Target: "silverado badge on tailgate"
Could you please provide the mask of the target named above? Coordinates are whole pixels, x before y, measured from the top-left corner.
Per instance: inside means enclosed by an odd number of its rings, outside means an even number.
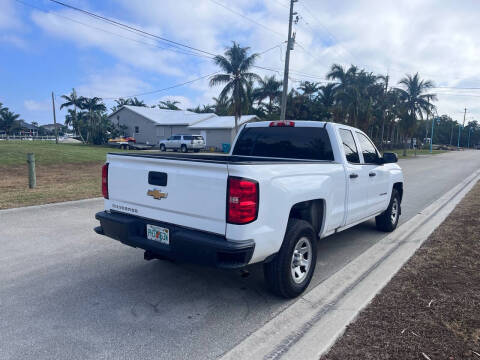
[[[168,196],[168,193],[161,192],[160,190],[156,189],[152,190],[148,190],[147,193],[148,196],[152,196],[154,199],[158,200],[169,197]]]

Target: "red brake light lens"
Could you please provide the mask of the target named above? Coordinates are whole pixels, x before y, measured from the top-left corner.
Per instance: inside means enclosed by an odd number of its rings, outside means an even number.
[[[105,199],[109,199],[108,186],[108,171],[109,163],[107,163],[103,165],[102,170],[102,192],[103,196]]]
[[[227,222],[233,224],[246,224],[255,221],[258,213],[259,195],[259,191],[258,182],[253,180],[235,177],[228,177],[227,212]]]
[[[271,127],[293,127],[295,126],[295,122],[293,121],[273,121],[268,125]]]

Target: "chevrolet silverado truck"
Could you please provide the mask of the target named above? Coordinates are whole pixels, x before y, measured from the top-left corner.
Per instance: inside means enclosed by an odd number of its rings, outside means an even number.
[[[299,121],[250,122],[241,128],[228,155],[148,154],[110,153],[102,170],[102,188],[105,210],[95,215],[100,224],[94,231],[130,246],[145,249],[144,259],[168,259],[191,262],[225,268],[242,268],[250,264],[262,262],[267,285],[275,294],[288,298],[296,297],[307,288],[316,266],[317,240],[346,229],[374,217],[379,230],[389,232],[395,229],[399,220],[403,190],[403,176],[394,153],[380,154],[373,143],[363,131],[346,125],[327,122]]]

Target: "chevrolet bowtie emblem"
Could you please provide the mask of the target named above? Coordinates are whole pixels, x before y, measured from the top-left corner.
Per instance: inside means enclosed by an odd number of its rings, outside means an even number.
[[[156,189],[152,190],[148,190],[147,193],[148,196],[152,196],[154,199],[158,200],[169,197],[168,196],[168,193],[165,193],[160,191]]]

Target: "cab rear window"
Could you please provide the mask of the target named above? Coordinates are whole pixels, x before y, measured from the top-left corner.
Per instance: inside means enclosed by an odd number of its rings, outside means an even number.
[[[297,159],[310,160],[322,160],[333,161],[334,158],[330,140],[327,132],[324,128],[320,127],[247,127],[241,133],[237,141],[232,155],[268,157]]]

